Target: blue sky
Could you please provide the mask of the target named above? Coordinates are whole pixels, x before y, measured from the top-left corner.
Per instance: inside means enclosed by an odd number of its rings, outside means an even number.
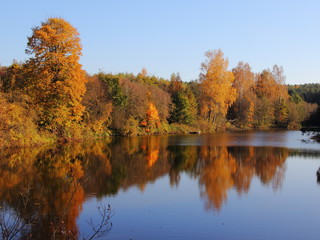
[[[28,57],[24,52],[27,42],[27,36],[31,36],[31,28],[38,25],[48,17],[60,17],[64,18],[80,31],[83,48],[83,56],[81,60],[84,69],[90,73],[97,73],[100,69],[106,72],[132,72],[136,74],[144,67],[152,74],[167,78],[173,73],[179,72],[184,82],[198,78],[201,63],[204,59],[204,51],[220,48],[229,60],[231,69],[240,61],[248,62],[251,66],[253,71],[259,72],[276,64],[283,66],[288,84],[315,82],[320,83],[319,71],[320,65],[320,0],[288,1],[284,0],[256,1],[227,0],[223,1],[196,0],[192,1],[168,0],[131,0],[116,0],[112,1],[94,0],[89,1],[73,0],[40,1],[36,0],[17,0],[1,2],[0,27],[1,34],[0,41],[0,64],[4,66],[10,65],[13,59],[25,61]]]

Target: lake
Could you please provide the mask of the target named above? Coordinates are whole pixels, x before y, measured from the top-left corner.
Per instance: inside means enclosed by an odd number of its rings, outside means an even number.
[[[257,131],[243,132],[172,136],[157,136],[114,138],[86,143],[78,143],[47,147],[24,149],[1,153],[0,166],[0,227],[4,238],[4,229],[16,238],[33,239],[73,239],[91,236],[94,232],[92,225],[98,227],[101,220],[101,213],[108,222],[105,226],[103,239],[276,239],[319,239],[320,231],[320,186],[317,181],[316,172],[320,166],[320,144],[311,141],[308,136],[298,131]],[[20,230],[10,232],[10,229]]]

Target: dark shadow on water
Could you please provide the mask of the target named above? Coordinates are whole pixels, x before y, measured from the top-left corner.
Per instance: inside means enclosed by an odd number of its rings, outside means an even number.
[[[317,179],[317,183],[320,184],[320,166],[316,173]]]

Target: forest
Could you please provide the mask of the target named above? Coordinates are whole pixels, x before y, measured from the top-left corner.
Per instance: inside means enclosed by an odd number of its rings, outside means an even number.
[[[230,69],[228,60],[220,49],[207,51],[200,66],[199,78],[188,82],[182,80],[179,73],[173,73],[170,79],[149,75],[147,69],[143,68],[139,74],[121,73],[116,74],[101,72],[92,75],[87,73],[79,62],[82,52],[79,32],[71,24],[61,18],[50,18],[32,29],[32,33],[27,42],[26,53],[31,57],[23,63],[15,61],[9,66],[0,66],[0,147],[14,147],[38,145],[46,143],[76,141],[114,135],[124,136],[137,135],[222,131],[228,129],[239,130],[276,128],[299,129],[302,122],[306,121],[318,109],[320,85],[286,86],[283,67],[277,65],[257,73],[253,72],[249,64],[240,61],[235,68]]]

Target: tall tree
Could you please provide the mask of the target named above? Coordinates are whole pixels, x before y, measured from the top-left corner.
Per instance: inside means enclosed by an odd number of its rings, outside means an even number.
[[[49,18],[39,26],[32,28],[32,36],[28,38],[26,53],[33,56],[26,62],[26,67],[28,74],[26,85],[29,93],[34,99],[35,104],[40,112],[40,124],[45,126],[49,130],[61,135],[68,134],[65,130],[80,121],[84,111],[84,107],[81,103],[82,98],[86,90],[85,85],[86,81],[85,74],[79,61],[82,48],[80,42],[79,34],[73,26],[62,18]]]
[[[257,80],[255,86],[255,90],[257,98],[255,103],[254,122],[255,127],[262,128],[268,128],[274,126],[274,120],[275,122],[274,113],[274,104],[277,98],[277,84],[273,76],[271,71],[268,69],[263,71],[257,75]]]
[[[228,71],[228,59],[224,59],[223,53],[220,49],[217,51],[209,51],[205,53],[206,58],[205,62],[202,63],[201,68],[200,79],[201,103],[201,114],[206,120],[215,124],[219,122],[224,121],[227,113],[228,109],[235,100],[236,98],[236,89],[232,86],[234,79],[234,74],[230,71]]]
[[[258,98],[256,102],[257,107],[255,113],[255,123],[256,127],[260,127],[264,128],[274,126],[281,127],[285,127],[288,123],[288,93],[287,88],[284,84],[285,78],[283,74],[283,68],[275,65],[272,71],[268,69],[263,71],[258,75],[255,90]]]
[[[254,74],[251,70],[251,66],[247,63],[239,62],[236,68],[232,69],[234,74],[235,78],[233,85],[237,92],[237,98],[235,102],[232,107],[232,113],[236,121],[235,122],[237,126],[243,128],[247,128],[252,126],[254,109],[254,103],[255,95],[253,90],[254,88]]]
[[[274,64],[272,73],[273,77],[275,80],[277,88],[277,97],[275,101],[275,122],[276,126],[283,127],[285,127],[288,123],[288,116],[289,112],[288,107],[288,101],[289,97],[287,84],[286,86],[285,84],[285,80],[286,78],[284,74],[284,70],[283,70],[282,66],[275,65]]]

